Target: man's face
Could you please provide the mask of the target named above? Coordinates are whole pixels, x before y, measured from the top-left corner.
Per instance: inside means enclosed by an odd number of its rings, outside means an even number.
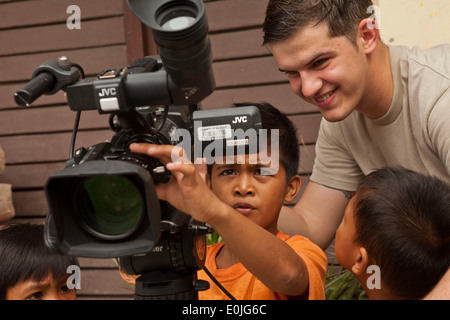
[[[354,110],[361,108],[370,74],[366,56],[363,50],[359,50],[345,37],[330,38],[327,25],[322,23],[316,26],[311,25],[304,28],[287,40],[269,44],[270,49],[281,71],[286,73],[293,91],[304,100],[317,106],[325,119],[332,122],[343,120]]]

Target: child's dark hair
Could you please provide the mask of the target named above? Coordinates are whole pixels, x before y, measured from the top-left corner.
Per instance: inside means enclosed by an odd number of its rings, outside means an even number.
[[[244,102],[240,103],[236,103],[231,107],[256,106],[261,114],[262,129],[266,129],[268,133],[267,136],[270,141],[271,129],[279,129],[279,156],[280,164],[286,169],[286,179],[288,182],[290,178],[298,173],[299,162],[300,160],[299,143],[295,126],[287,116],[287,115],[268,103],[264,102],[260,103],[248,102]],[[208,164],[207,168],[209,176],[211,177],[212,166]]]
[[[413,299],[422,298],[436,285],[450,266],[450,186],[437,178],[423,175],[400,167],[398,168],[386,168],[371,173],[361,182],[356,195],[354,218],[356,228],[355,241],[364,247],[375,260],[381,271],[382,285],[386,285],[397,296]]]
[[[44,225],[28,224],[12,224],[0,230],[0,300],[5,300],[8,288],[15,286],[19,282],[26,281],[31,279],[38,282],[43,280],[51,273],[55,279],[61,278],[67,274],[67,267],[71,265],[78,265],[78,260],[74,257],[66,256],[56,252],[46,247],[44,240]]]

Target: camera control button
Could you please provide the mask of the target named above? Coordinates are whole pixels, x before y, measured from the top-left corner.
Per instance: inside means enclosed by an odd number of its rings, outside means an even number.
[[[102,110],[103,111],[108,112],[112,111],[116,111],[120,110],[119,102],[118,101],[117,97],[112,97],[110,98],[104,98],[99,100],[100,106]]]

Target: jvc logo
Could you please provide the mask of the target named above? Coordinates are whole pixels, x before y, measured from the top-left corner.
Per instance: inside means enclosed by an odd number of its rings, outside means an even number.
[[[115,96],[116,94],[116,88],[102,88],[100,92],[98,93],[99,97],[110,96]]]
[[[247,121],[247,116],[238,116],[231,122],[234,123],[246,123]]]

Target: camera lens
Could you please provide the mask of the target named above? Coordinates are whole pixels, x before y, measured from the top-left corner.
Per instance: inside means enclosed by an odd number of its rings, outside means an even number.
[[[195,17],[188,16],[184,15],[177,16],[180,13],[176,12],[176,16],[168,19],[170,20],[165,21],[161,26],[163,30],[171,31],[175,31],[184,29],[189,27],[196,21]]]
[[[140,225],[144,215],[144,199],[141,193],[137,187],[131,180],[124,176],[116,175],[103,175],[99,176],[95,176],[85,179],[79,186],[78,202],[78,209],[82,223],[86,230],[96,236],[108,240],[120,240],[132,234]]]
[[[198,13],[196,7],[192,4],[188,2],[175,1],[162,6],[156,13],[156,20],[162,30],[167,31],[177,31],[185,29],[191,27],[196,21]]]

